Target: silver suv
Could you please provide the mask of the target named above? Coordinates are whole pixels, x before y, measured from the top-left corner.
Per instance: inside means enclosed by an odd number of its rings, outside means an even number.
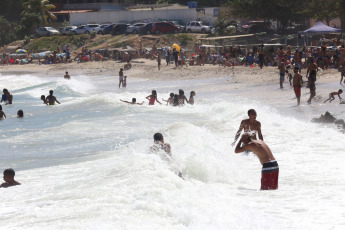
[[[75,34],[90,34],[92,32],[97,30],[99,26],[98,24],[86,24],[88,25],[83,25],[71,30],[72,33]]]
[[[42,27],[38,29],[37,32],[37,36],[41,37],[44,36],[59,35],[60,33],[59,31],[51,27]]]
[[[191,32],[208,33],[212,32],[211,31],[211,28],[209,26],[205,25],[200,21],[191,21],[186,24],[186,31],[190,33]]]

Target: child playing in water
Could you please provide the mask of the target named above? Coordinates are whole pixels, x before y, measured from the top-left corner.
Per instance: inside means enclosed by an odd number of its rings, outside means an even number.
[[[154,105],[154,104],[156,100],[159,104],[163,104],[162,103],[158,101],[157,97],[157,93],[156,90],[152,90],[152,94],[146,97],[146,99],[150,100],[149,101],[149,105]]]
[[[124,88],[126,88],[126,82],[127,76],[124,76],[124,78],[122,86]]]
[[[340,96],[340,95],[343,91],[340,89],[339,88],[338,92],[333,92],[329,94],[329,99],[327,99],[324,103],[325,103],[329,100],[330,104],[332,100],[333,101],[335,98],[335,97],[333,96],[338,95],[340,102],[342,99]]]
[[[164,101],[168,103],[165,105],[169,105],[167,104],[172,105],[173,105],[174,101],[174,93],[170,93],[170,98],[169,96],[168,100],[166,100],[162,98],[163,102]]]
[[[190,92],[189,104],[193,104],[192,105],[194,104],[194,100],[195,92],[193,91]]]
[[[0,104],[0,119],[6,118],[6,116],[4,112],[2,111],[2,107]]]
[[[46,100],[45,95],[41,95],[41,99],[43,102],[43,103],[47,105],[47,104]]]
[[[3,174],[3,178],[5,182],[0,185],[0,188],[5,188],[17,185],[20,185],[20,183],[14,180],[15,172],[12,168],[4,170]]]
[[[24,116],[24,114],[23,110],[18,110],[17,115],[18,118],[23,118]]]
[[[141,103],[136,103],[136,98],[132,98],[132,102],[126,101],[120,99],[120,101],[130,104],[134,104],[141,105],[145,102],[144,101]]]
[[[292,84],[292,78],[293,78],[292,74],[287,71],[289,70],[286,70],[287,78],[289,79],[290,87]]]

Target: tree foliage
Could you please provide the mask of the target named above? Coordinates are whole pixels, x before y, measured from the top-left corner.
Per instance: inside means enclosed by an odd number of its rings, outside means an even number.
[[[49,3],[49,0],[29,0],[23,4],[24,9],[21,14],[23,16],[27,15],[28,14],[35,14],[39,16],[42,24],[47,25],[48,23],[48,19],[55,20],[56,20],[56,16],[52,13],[51,14],[50,10],[55,8],[55,6],[54,5]]]

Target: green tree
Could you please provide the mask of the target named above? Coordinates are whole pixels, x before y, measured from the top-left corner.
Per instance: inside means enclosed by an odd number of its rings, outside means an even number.
[[[310,17],[315,19],[321,21],[325,20],[328,26],[331,20],[341,15],[340,8],[343,1],[339,0],[326,0],[328,1],[322,0],[311,0],[308,5],[306,12]]]
[[[16,40],[15,27],[12,25],[14,24],[8,21],[8,20],[1,16],[0,17],[0,46],[3,46],[7,44]]]
[[[55,8],[55,6],[54,5],[49,3],[49,0],[29,0],[23,4],[23,7],[24,9],[21,14],[23,17],[28,14],[34,14],[39,15],[40,19],[40,24],[48,25],[48,19],[55,20],[56,20],[56,16],[52,13],[51,14],[50,10]]]

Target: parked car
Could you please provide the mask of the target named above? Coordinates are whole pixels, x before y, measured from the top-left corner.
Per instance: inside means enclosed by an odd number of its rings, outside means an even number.
[[[36,32],[39,37],[45,36],[49,36],[48,37],[52,35],[59,35],[60,33],[59,31],[51,27],[42,27],[38,29],[37,32]]]
[[[109,25],[102,30],[102,33],[105,34],[111,34],[113,29],[113,27],[117,24],[111,24]]]
[[[176,33],[180,32],[180,29],[176,26],[168,22],[156,22],[152,24],[151,32],[156,34],[165,33]]]
[[[103,34],[103,30],[110,25],[108,24],[104,24],[100,25],[100,26],[95,28],[96,33],[99,34]]]
[[[190,32],[209,33],[211,32],[211,28],[209,26],[205,25],[200,21],[190,21],[192,22],[188,22],[186,26],[186,31],[190,33]]]
[[[71,30],[72,33],[75,34],[89,34],[94,31],[96,31],[96,29],[100,26],[97,24],[86,24],[88,25],[83,25]]]
[[[264,32],[268,34],[274,34],[275,32],[275,31],[267,26],[263,25],[255,24],[252,25],[247,28],[248,33],[260,33]]]
[[[153,23],[149,23],[141,27],[140,28],[140,34],[150,34],[151,32],[151,30]]]
[[[77,26],[66,26],[62,29],[61,34],[63,35],[67,35],[71,34],[71,30],[77,28]]]
[[[127,27],[130,25],[126,24],[121,23],[114,25],[114,26],[112,30],[112,34],[114,35],[117,35],[126,33]]]
[[[127,27],[126,32],[127,33],[131,33],[135,34],[139,33],[140,29],[140,27],[144,26],[145,25],[147,24],[145,23],[137,23],[135,24],[134,24],[130,26]]]
[[[178,21],[168,21],[179,28],[181,32],[185,32],[186,30],[186,26],[181,25]]]

